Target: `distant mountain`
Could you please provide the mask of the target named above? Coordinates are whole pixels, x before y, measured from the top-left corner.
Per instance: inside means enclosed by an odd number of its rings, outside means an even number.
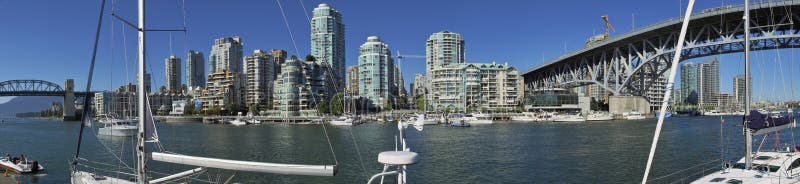
[[[12,99],[5,103],[0,104],[0,117],[5,117],[14,116],[18,113],[29,112],[38,112],[47,108],[54,102],[63,103],[63,97],[49,97],[27,96],[22,97],[16,97]]]

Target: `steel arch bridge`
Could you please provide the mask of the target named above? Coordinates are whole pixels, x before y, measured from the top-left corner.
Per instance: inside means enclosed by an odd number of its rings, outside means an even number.
[[[526,90],[557,87],[569,88],[594,84],[614,95],[630,95],[643,96],[656,80],[670,68],[681,25],[681,18],[673,18],[634,31],[561,56],[543,65],[529,69],[523,73]],[[689,59],[744,51],[744,6],[726,6],[704,10],[691,16],[682,54],[681,61]],[[751,50],[759,50],[793,48],[800,46],[800,1],[780,1],[750,5],[751,41]]]
[[[47,81],[39,80],[7,80],[9,81],[0,82],[0,96],[65,96],[66,92],[61,86],[55,83]],[[74,92],[75,96],[92,96],[93,92]]]
[[[0,96],[64,96],[64,89],[59,85],[51,82],[40,80],[10,80],[8,81],[0,82]]]

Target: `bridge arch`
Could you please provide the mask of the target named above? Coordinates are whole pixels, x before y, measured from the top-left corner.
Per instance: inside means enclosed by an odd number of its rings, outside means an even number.
[[[0,82],[0,96],[63,96],[64,90],[60,85],[48,81],[38,80],[10,80],[8,81]]]

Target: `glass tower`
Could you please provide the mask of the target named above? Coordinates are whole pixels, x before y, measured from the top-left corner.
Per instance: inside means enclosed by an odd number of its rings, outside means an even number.
[[[317,61],[330,64],[333,71],[334,71],[336,84],[334,84],[338,90],[344,89],[346,72],[345,63],[345,27],[342,21],[342,17],[340,13],[328,5],[323,3],[318,5],[313,11],[313,17],[311,21],[311,54],[315,57]]]
[[[385,103],[393,101],[394,95],[393,89],[394,85],[394,64],[387,44],[383,43],[379,37],[375,36],[370,36],[365,43],[361,45],[358,59],[359,73],[359,96],[363,97],[371,101],[372,108],[380,108],[385,107]]]

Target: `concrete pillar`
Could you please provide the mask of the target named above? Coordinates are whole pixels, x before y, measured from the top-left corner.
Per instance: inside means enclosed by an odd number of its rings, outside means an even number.
[[[621,114],[626,112],[637,111],[642,113],[649,114],[650,112],[650,105],[646,98],[639,96],[609,96],[609,109],[610,113],[615,114]]]
[[[74,100],[75,102],[74,85],[74,80],[72,79],[67,79],[64,84],[64,88],[65,94],[64,92],[63,111],[63,120],[66,121],[73,121],[77,120],[77,118],[75,114],[75,107]]]

